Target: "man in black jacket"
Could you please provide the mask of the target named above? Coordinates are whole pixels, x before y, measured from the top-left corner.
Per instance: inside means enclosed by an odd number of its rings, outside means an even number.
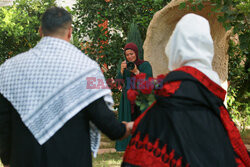
[[[39,43],[33,48],[10,59],[0,66],[0,156],[1,160],[5,166],[18,167],[84,167],[92,166],[91,153],[91,149],[95,157],[98,150],[100,139],[100,134],[98,128],[111,139],[120,139],[128,136],[132,127],[133,123],[118,122],[110,108],[113,103],[110,90],[106,88],[90,87],[89,78],[105,81],[104,77],[98,64],[89,58],[74,46],[69,43],[72,31],[71,25],[72,21],[71,15],[65,10],[56,6],[47,10],[43,15],[41,27],[39,31],[43,37]]]

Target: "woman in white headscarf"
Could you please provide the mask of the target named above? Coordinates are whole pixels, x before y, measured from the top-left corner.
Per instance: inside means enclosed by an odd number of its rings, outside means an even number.
[[[222,167],[245,166],[250,166],[250,161],[249,156],[240,136],[239,132],[230,118],[229,114],[223,103],[226,92],[220,85],[220,81],[217,73],[212,70],[212,61],[214,54],[213,41],[211,37],[209,23],[205,18],[194,14],[187,14],[178,22],[165,50],[169,60],[169,68],[171,72],[164,78],[162,88],[155,91],[156,101],[135,121],[133,129],[133,136],[125,152],[122,166],[130,167],[135,166],[183,166]]]

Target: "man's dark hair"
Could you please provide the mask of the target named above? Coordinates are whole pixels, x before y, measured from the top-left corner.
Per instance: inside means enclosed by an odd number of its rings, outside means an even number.
[[[67,28],[71,25],[72,21],[72,17],[70,13],[65,10],[65,9],[57,7],[54,7],[47,9],[43,15],[42,20],[42,30],[44,35],[53,35],[51,34],[63,35],[63,34]]]

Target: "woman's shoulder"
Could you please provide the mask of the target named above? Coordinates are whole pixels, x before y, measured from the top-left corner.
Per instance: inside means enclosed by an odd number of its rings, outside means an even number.
[[[151,65],[148,61],[144,61],[141,65],[146,66],[151,66]]]

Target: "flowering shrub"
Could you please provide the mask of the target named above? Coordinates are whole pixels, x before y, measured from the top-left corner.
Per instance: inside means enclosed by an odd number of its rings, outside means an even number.
[[[163,88],[163,79],[164,79],[166,75],[161,74],[155,78],[150,77],[147,79],[146,80],[146,75],[145,73],[141,73],[137,75],[134,77],[135,81],[136,85],[135,85],[127,91],[127,98],[128,98],[130,102],[134,103],[135,102],[137,106],[140,106],[140,110],[142,111],[147,107],[151,105],[155,100],[154,94],[155,94],[160,90]]]

